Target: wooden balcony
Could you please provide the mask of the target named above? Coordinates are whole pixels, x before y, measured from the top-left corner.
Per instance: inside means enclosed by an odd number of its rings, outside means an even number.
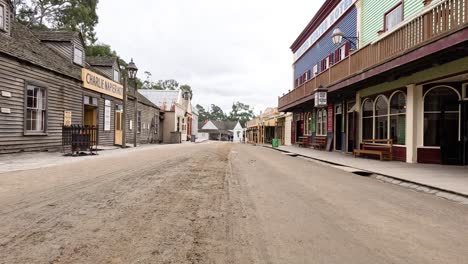
[[[390,32],[383,36],[377,41],[366,46],[352,53],[347,57],[283,96],[279,98],[278,107],[280,111],[284,111],[296,105],[304,102],[310,100],[316,89],[321,86],[327,88],[338,85],[343,82],[357,75],[367,71],[375,67],[386,63],[405,54],[409,51],[417,49],[443,37],[449,36],[452,32],[456,32],[467,27],[468,23],[468,0],[442,0],[431,7],[429,7],[419,16],[404,22],[400,27]]]

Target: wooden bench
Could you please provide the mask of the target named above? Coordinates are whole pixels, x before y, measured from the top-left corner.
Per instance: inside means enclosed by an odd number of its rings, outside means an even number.
[[[310,145],[315,149],[324,150],[326,148],[327,138],[328,137],[315,137],[315,138],[312,144]]]
[[[361,149],[354,149],[353,153],[355,157],[359,156],[362,154],[372,155],[377,156],[382,160],[387,159],[391,161],[393,158],[393,140],[391,139],[365,139],[361,145]]]
[[[310,145],[309,138],[309,137],[304,136],[300,136],[299,138],[298,136],[298,140],[297,143],[299,147],[305,147],[305,148],[309,146]]]

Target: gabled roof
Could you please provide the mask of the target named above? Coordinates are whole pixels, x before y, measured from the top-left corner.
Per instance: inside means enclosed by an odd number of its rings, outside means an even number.
[[[43,44],[41,42],[28,28],[14,21],[11,25],[11,37],[1,34],[0,35],[0,52],[16,58],[55,72],[68,76],[81,81],[81,67],[72,64],[71,61],[61,56],[50,48]]]
[[[138,91],[150,101],[156,105],[162,110],[167,111],[171,111],[172,107],[178,102],[180,95],[180,90],[156,90],[142,89]]]
[[[40,40],[46,42],[73,42],[74,39],[78,38],[84,47],[86,46],[84,42],[84,40],[81,33],[80,32],[70,31],[61,31],[43,30],[35,29],[30,31]]]
[[[239,121],[212,121],[213,123],[218,129],[223,130],[233,130],[236,126],[238,122]]]
[[[98,66],[113,67],[116,62],[118,62],[117,58],[115,57],[105,57],[97,56],[95,57],[86,57],[86,62],[92,66]]]

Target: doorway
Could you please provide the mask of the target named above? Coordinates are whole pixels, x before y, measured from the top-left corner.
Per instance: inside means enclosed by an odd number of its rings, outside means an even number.
[[[357,125],[355,123],[356,121],[355,102],[348,102],[347,105],[347,150],[348,154],[353,152],[355,148],[356,136],[356,129]]]
[[[86,126],[96,127],[97,125],[97,116],[98,108],[94,106],[89,105],[85,105],[84,108],[84,120],[83,124]]]
[[[302,120],[298,121],[297,120],[296,131],[296,143],[299,139],[300,136],[301,138],[304,134],[304,127],[303,123],[304,124]]]
[[[464,156],[465,162],[464,160],[464,165],[468,165],[468,101],[464,101],[464,111],[463,115],[464,125],[463,124],[464,136]]]
[[[343,112],[342,105],[340,104],[335,107],[335,150],[340,151],[342,150],[342,141],[343,143],[342,136],[344,126],[343,121]]]
[[[122,123],[123,111],[119,110],[116,110],[115,115],[115,140],[114,144],[116,145],[120,145],[120,147],[123,143],[123,138]]]
[[[440,130],[441,140],[440,139],[441,152],[442,164],[451,165],[460,165],[464,163],[463,158],[463,151],[464,153],[461,137],[460,117],[461,117],[460,109],[461,109],[460,103],[447,103],[443,105],[442,110],[440,126]]]

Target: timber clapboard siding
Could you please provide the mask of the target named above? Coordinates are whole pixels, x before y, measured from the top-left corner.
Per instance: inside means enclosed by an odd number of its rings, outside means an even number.
[[[424,5],[422,0],[387,0],[383,1],[373,0],[362,0],[362,8],[361,12],[362,16],[361,29],[361,41],[362,47],[378,39],[379,37],[379,31],[384,30],[384,18],[385,14],[393,8],[399,3],[403,3],[404,20],[408,19],[415,15],[423,9]]]
[[[0,96],[0,107],[11,109],[11,114],[0,113],[0,153],[9,153],[23,151],[32,151],[59,150],[61,146],[61,140],[64,111],[72,111],[72,124],[81,124],[82,120],[82,95],[81,82],[75,79],[66,77],[27,63],[23,63],[2,54],[0,57],[0,91],[11,92],[11,98]],[[41,136],[24,136],[24,117],[25,85],[29,82],[36,84],[42,84],[47,90],[47,135]]]
[[[160,128],[161,124],[160,119],[160,110],[153,104],[146,99],[142,95],[138,94],[139,101],[137,110],[141,113],[141,122],[142,126],[141,133],[137,133],[137,143],[140,144],[158,143],[162,140],[162,136],[160,132]],[[134,144],[134,131],[133,129],[137,129],[137,123],[133,121],[134,120],[135,102],[135,97],[133,93],[133,88],[130,88],[131,95],[128,96],[127,104],[126,123],[126,142],[129,144]],[[133,126],[131,131],[130,128],[130,120],[132,120]]]

